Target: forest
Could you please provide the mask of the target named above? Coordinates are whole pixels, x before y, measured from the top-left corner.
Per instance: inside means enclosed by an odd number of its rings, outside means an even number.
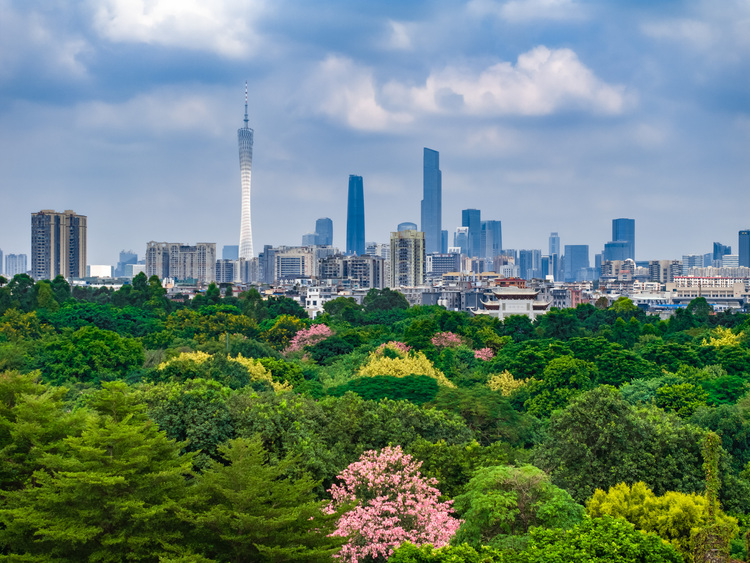
[[[400,292],[372,289],[361,304],[342,296],[325,304],[325,313],[312,321],[296,301],[285,297],[265,297],[253,288],[238,295],[213,285],[192,300],[169,299],[158,278],[140,275],[119,290],[70,286],[62,277],[36,282],[26,275],[0,279],[0,560],[15,562],[279,562],[283,561],[541,563],[750,561],[750,314],[714,312],[701,297],[666,320],[650,316],[627,299],[552,311],[532,322],[525,315],[499,320],[430,306],[410,306]]]

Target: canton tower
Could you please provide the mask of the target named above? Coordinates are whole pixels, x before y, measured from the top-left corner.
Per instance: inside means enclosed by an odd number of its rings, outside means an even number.
[[[238,141],[242,191],[241,208],[241,229],[239,245],[239,259],[251,260],[254,256],[253,249],[251,219],[251,176],[254,129],[249,128],[248,121],[247,81],[245,88],[245,103],[244,126],[238,130]]]

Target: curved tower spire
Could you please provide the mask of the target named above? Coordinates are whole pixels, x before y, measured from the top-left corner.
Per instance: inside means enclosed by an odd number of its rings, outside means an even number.
[[[238,140],[242,195],[241,202],[241,229],[239,245],[239,258],[248,260],[254,257],[252,236],[251,217],[251,178],[253,143],[254,130],[248,126],[248,110],[247,81],[245,87],[245,104],[244,127],[238,130]]]

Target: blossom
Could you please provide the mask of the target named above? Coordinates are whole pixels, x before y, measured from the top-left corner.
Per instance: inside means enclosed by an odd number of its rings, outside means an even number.
[[[485,347],[474,351],[474,358],[485,361],[491,360],[495,356],[494,352],[491,348]]]
[[[299,330],[290,341],[288,346],[285,351],[285,354],[287,354],[298,351],[307,346],[311,346],[323,341],[332,335],[332,330],[326,324],[315,324],[306,329]]]
[[[431,341],[434,346],[439,347],[445,347],[454,348],[459,346],[464,343],[463,339],[461,336],[449,331],[436,333],[432,338]]]
[[[391,341],[381,344],[375,351],[375,355],[383,355],[386,349],[396,352],[399,356],[403,357],[407,355],[411,349],[411,347],[404,343],[397,341]]]
[[[354,508],[343,514],[333,535],[350,538],[337,557],[348,563],[356,563],[369,559],[387,559],[401,543],[408,541],[418,546],[429,543],[437,547],[446,545],[461,524],[460,520],[452,517],[451,501],[439,502],[440,493],[434,486],[438,481],[422,477],[419,469],[421,465],[397,446],[383,448],[380,452],[373,450],[365,452],[358,461],[351,464],[338,476],[340,484],[334,484],[329,491],[333,499],[328,509],[332,513],[340,504],[357,503]]]

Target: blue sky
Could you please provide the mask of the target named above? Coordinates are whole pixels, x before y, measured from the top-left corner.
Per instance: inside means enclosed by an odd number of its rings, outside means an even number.
[[[683,254],[709,252],[714,240],[737,247],[737,230],[750,226],[750,0],[643,1],[509,0],[370,2],[337,0],[309,2],[278,0],[0,0],[0,247],[5,253],[30,251],[30,213],[42,209],[72,209],[89,217],[89,264],[114,263],[121,248],[143,253],[148,240],[238,244],[240,191],[236,131],[242,124],[245,79],[249,82],[250,122],[255,131],[252,212],[255,252],[265,244],[298,244],[320,216],[334,219],[334,243],[344,246],[348,174],[364,176],[367,240],[385,242],[400,221],[420,222],[422,147],[440,151],[443,180],[443,227],[453,231],[460,223],[462,208],[480,208],[484,219],[502,219],[505,248],[546,248],[549,231],[559,231],[562,244],[590,244],[593,256],[611,236],[611,218],[635,217],[637,259],[678,258]]]

